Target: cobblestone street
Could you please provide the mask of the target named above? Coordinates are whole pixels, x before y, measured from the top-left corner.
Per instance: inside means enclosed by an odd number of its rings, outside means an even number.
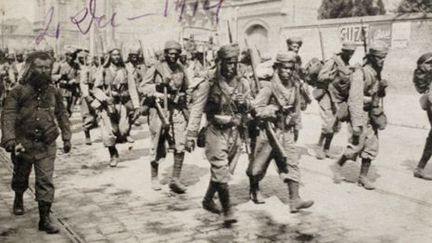
[[[32,191],[27,191],[25,197],[26,215],[17,217],[12,214],[13,193],[10,188],[11,171],[8,156],[2,149],[0,167],[0,242],[197,242],[429,242],[432,237],[432,212],[431,183],[413,178],[412,171],[420,154],[427,132],[423,129],[405,128],[390,126],[381,135],[380,153],[371,170],[370,178],[374,180],[377,187],[376,191],[367,191],[355,184],[359,171],[359,163],[349,162],[343,171],[349,182],[334,184],[331,178],[331,166],[334,160],[315,160],[313,145],[317,141],[320,127],[318,116],[313,112],[304,115],[304,123],[298,146],[301,156],[302,181],[301,194],[303,198],[316,200],[314,207],[297,214],[289,214],[288,191],[285,184],[280,181],[274,166],[270,167],[261,187],[267,203],[258,206],[248,200],[248,179],[245,174],[247,157],[243,155],[230,184],[233,204],[240,222],[230,228],[225,228],[219,216],[209,213],[201,208],[201,201],[209,180],[209,165],[200,149],[191,154],[187,153],[181,179],[188,187],[187,193],[179,195],[170,192],[167,185],[172,166],[172,156],[168,157],[161,167],[162,191],[155,192],[150,189],[149,136],[147,126],[134,127],[132,134],[136,141],[131,151],[126,145],[119,147],[121,160],[118,168],[109,168],[109,154],[101,143],[98,129],[92,131],[94,143],[90,146],[84,145],[84,135],[80,126],[81,120],[78,110],[72,117],[74,135],[72,153],[65,155],[59,149],[55,174],[56,200],[53,206],[54,215],[62,229],[62,234],[52,236],[37,231],[38,214]],[[332,151],[335,155],[341,154],[347,135],[343,128],[341,133],[336,136]],[[432,174],[432,165],[426,171]]]

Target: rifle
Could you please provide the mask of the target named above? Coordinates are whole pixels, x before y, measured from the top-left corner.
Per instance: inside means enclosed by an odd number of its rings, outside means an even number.
[[[275,151],[286,161],[288,157],[285,152],[285,151],[277,138],[271,123],[270,121],[264,121],[264,128],[268,139],[270,144]],[[259,81],[257,77],[256,72],[254,65],[254,57],[251,52],[248,43],[246,39],[245,38],[245,43],[248,50],[251,56],[252,69],[254,80],[256,87],[256,92],[255,96],[256,96],[261,88],[260,85]],[[278,97],[274,96],[278,104],[278,105],[282,107],[282,104],[278,98]]]
[[[367,47],[366,32],[363,24],[363,20],[361,18],[361,32],[363,44],[364,52],[366,56],[367,51]]]
[[[143,61],[143,63],[146,67],[147,65],[146,64],[144,51],[143,47],[142,42],[141,40],[138,40],[140,47],[142,55]]]
[[[231,31],[230,24],[229,20],[227,20],[228,34],[229,39],[229,43],[232,44],[233,43],[233,39]]]
[[[325,59],[324,47],[322,37],[322,33],[319,26],[318,27],[318,31],[320,44],[322,59],[323,62]]]

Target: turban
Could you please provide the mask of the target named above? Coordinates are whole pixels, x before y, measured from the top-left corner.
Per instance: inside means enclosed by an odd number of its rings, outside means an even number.
[[[302,46],[303,42],[301,38],[302,37],[291,37],[287,39],[286,42],[289,45],[296,43],[300,46]]]
[[[348,41],[344,41],[342,44],[342,48],[341,48],[342,50],[355,51],[357,47],[355,43],[356,42]]]
[[[180,52],[182,48],[181,49],[181,45],[178,42],[174,41],[167,41],[165,44],[164,50],[167,51],[165,50],[173,49],[178,50],[176,51]]]
[[[373,43],[372,43],[369,48],[369,54],[380,57],[384,57],[386,56],[388,52],[388,48],[385,42],[381,41],[377,41]]]
[[[429,53],[426,53],[421,56],[420,57],[417,61],[417,65],[420,65],[424,63],[428,63],[428,62],[432,61],[432,52],[427,52]]]
[[[219,59],[223,59],[238,58],[239,54],[240,54],[240,50],[238,46],[239,45],[230,44],[232,45],[225,45],[221,47],[220,48],[217,53],[218,60]]]
[[[89,51],[84,49],[82,50],[80,50],[77,55],[79,57],[87,57],[89,55]]]
[[[297,59],[297,54],[295,52],[289,51],[282,51],[277,53],[275,63],[290,63],[288,62],[296,63]]]
[[[140,48],[136,47],[131,47],[128,49],[128,53],[129,55],[133,54],[138,55],[140,52]]]

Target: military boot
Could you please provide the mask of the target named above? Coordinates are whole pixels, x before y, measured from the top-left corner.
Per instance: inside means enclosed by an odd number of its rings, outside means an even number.
[[[290,201],[289,199],[290,212],[292,213],[296,213],[301,209],[305,209],[311,207],[314,203],[314,201],[310,200],[305,201],[300,198],[299,193],[299,183],[295,181],[290,180],[287,182],[289,194]]]
[[[218,186],[216,182],[210,181],[209,185],[203,200],[202,203],[203,208],[208,211],[212,213],[218,214],[221,212],[221,208],[214,202],[214,196],[217,190],[217,186]]]
[[[159,165],[157,161],[152,161],[151,164],[151,187],[154,191],[158,191],[161,190],[161,186],[158,177],[158,165]]]
[[[368,190],[374,190],[375,188],[375,187],[372,182],[368,179],[367,175],[371,164],[371,160],[369,159],[362,159],[360,174],[358,181],[358,185]]]
[[[325,156],[325,158],[332,158],[332,155],[330,153],[330,149],[331,143],[333,139],[334,134],[332,133],[330,133],[326,135],[326,139],[325,139],[323,147],[323,151]]]
[[[230,225],[237,222],[237,219],[231,207],[230,201],[229,188],[227,183],[219,183],[218,189],[218,193],[220,201],[222,206],[224,223],[226,225]]]
[[[51,207],[51,203],[46,202],[42,201],[39,201],[38,204],[40,217],[39,226],[39,231],[44,231],[49,234],[55,234],[59,232],[59,230],[51,221],[49,215]]]
[[[170,180],[169,186],[172,191],[176,193],[185,193],[187,189],[185,185],[183,185],[180,181],[180,175],[184,158],[184,153],[175,153],[174,156],[174,163],[173,168],[171,182]]]
[[[325,136],[326,134],[325,133],[321,133],[317,144],[318,147],[322,147],[323,145],[324,139],[325,141]]]
[[[424,169],[420,168],[416,168],[413,174],[414,176],[414,177],[426,180],[432,180],[432,176],[428,175],[425,174]]]
[[[13,207],[13,213],[16,215],[23,215],[24,213],[23,197],[23,193],[21,192],[15,192],[15,195]]]
[[[253,179],[250,179],[250,193],[249,195],[251,200],[256,204],[264,204],[265,202],[265,201],[259,189],[259,182]]]
[[[88,130],[86,130],[84,131],[85,135],[85,144],[88,145],[92,145],[91,137],[90,135],[90,131]]]
[[[112,146],[108,147],[110,155],[110,161],[109,166],[112,167],[117,167],[118,163],[118,161],[119,155],[117,150],[115,146]]]

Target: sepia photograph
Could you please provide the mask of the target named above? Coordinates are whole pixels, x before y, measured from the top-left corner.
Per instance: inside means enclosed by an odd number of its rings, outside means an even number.
[[[432,0],[0,0],[0,243],[196,243],[267,242],[310,243],[432,243],[432,165],[428,165],[432,150]]]

